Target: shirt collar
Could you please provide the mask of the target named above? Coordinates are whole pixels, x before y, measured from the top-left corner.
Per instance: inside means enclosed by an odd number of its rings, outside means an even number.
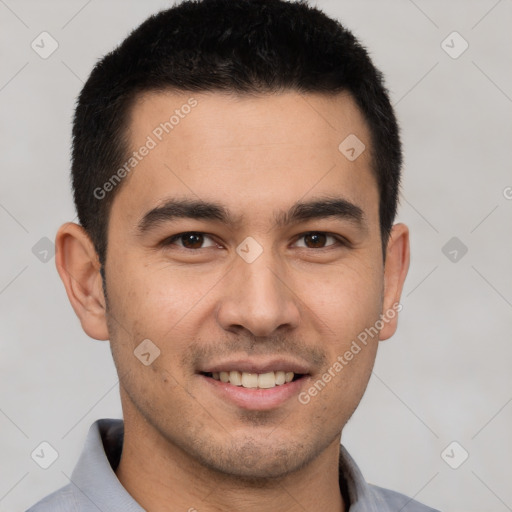
[[[71,484],[77,487],[99,510],[135,512],[144,512],[144,510],[125,489],[117,478],[115,472],[120,460],[124,434],[124,421],[119,419],[99,419],[91,425],[83,450],[71,477]],[[343,495],[350,501],[349,512],[386,512],[388,507],[376,498],[355,462],[342,444],[340,450],[339,474],[340,486]]]
[[[91,510],[110,511],[144,512],[143,508],[138,504],[122,485],[114,472],[120,459],[124,434],[124,421],[119,419],[100,419],[93,423],[90,428],[82,452],[71,476],[71,484],[77,487],[81,492],[91,503]]]

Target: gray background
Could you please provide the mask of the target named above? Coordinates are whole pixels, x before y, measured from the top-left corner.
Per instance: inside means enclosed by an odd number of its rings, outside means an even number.
[[[512,67],[512,0],[453,1],[399,0],[376,1],[318,0],[317,5],[352,29],[370,51],[377,66],[384,71],[402,128],[405,151],[404,185],[398,219],[411,227],[412,262],[403,297],[403,309],[397,334],[381,345],[374,373],[363,401],[344,431],[343,440],[370,482],[397,490],[447,512],[512,511],[512,371],[512,278]],[[118,43],[147,16],[171,4],[163,1],[30,1],[0,0],[0,73],[1,143],[0,227],[1,233],[0,301],[1,329],[0,380],[0,511],[21,511],[58,487],[67,484],[91,422],[100,417],[121,417],[117,378],[107,342],[92,341],[85,335],[66,297],[50,250],[59,224],[75,218],[68,177],[71,120],[75,98],[95,61]],[[42,441],[50,442],[60,456],[47,470],[40,468],[30,456]],[[48,31],[60,46],[49,58],[43,60],[30,46],[42,31]],[[465,52],[453,59],[441,44],[455,30],[470,44]],[[462,50],[462,40],[451,35],[443,45],[452,55]],[[457,237],[456,246],[441,250],[452,237]],[[455,440],[459,445],[443,453],[446,447]],[[470,457],[455,470],[462,460],[463,449]],[[469,249],[462,257],[461,243]]]

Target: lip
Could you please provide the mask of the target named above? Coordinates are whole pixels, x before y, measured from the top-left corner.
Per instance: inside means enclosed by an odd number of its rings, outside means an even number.
[[[255,388],[245,388],[241,386],[236,386],[229,383],[224,383],[202,374],[197,375],[203,382],[207,391],[212,393],[223,401],[230,403],[241,409],[256,411],[262,411],[276,409],[283,406],[288,401],[299,394],[301,390],[305,387],[310,379],[310,375],[305,375],[298,379],[288,383],[270,388],[265,389]]]
[[[295,398],[307,384],[311,377],[311,369],[306,362],[290,358],[283,357],[251,358],[251,359],[239,357],[221,361],[214,361],[198,369],[198,377],[201,378],[206,388],[206,392],[211,392],[223,401],[243,409],[257,411],[277,409],[295,396]],[[236,371],[261,374],[274,371],[292,372],[302,376],[291,382],[265,389],[255,388],[246,388],[222,382],[204,374],[222,371]]]
[[[199,369],[200,373],[211,373],[225,371],[237,371],[251,373],[263,373],[280,371],[291,372],[304,375],[310,373],[308,366],[303,362],[285,358],[249,359],[240,358],[223,361],[215,362]]]

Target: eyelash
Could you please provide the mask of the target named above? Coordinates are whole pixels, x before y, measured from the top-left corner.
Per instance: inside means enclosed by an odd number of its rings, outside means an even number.
[[[303,233],[297,237],[294,243],[308,235],[312,235],[316,234],[325,235],[334,239],[336,243],[328,245],[324,247],[316,248],[300,247],[301,249],[320,250],[327,250],[334,247],[347,247],[350,245],[348,241],[341,237],[327,232],[319,231],[310,231]],[[193,234],[206,236],[214,241],[212,236],[203,232],[189,231],[191,232],[182,232],[167,238],[162,241],[160,245],[166,247],[173,245],[175,241],[187,235]],[[191,252],[207,248],[191,249],[185,247],[177,246],[181,249]]]

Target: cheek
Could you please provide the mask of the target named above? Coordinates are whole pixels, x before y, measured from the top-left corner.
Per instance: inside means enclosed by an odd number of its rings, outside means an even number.
[[[114,270],[109,281],[109,296],[112,289],[112,301],[116,306],[116,313],[133,334],[147,336],[151,334],[160,340],[173,329],[179,329],[181,321],[197,306],[218,278],[212,273],[208,275],[182,269],[177,269],[165,263],[149,264],[143,264],[132,260]]]
[[[307,280],[296,281],[297,289],[297,295],[304,298],[304,302],[307,306],[305,314],[318,321],[318,326],[336,348],[343,349],[344,344],[369,326],[374,324],[378,320],[382,305],[382,274],[376,269],[369,266],[355,265],[348,265],[331,270],[323,275],[311,273]],[[308,313],[308,309],[315,314]]]
[[[317,322],[317,330],[321,330],[321,343],[326,355],[326,365],[307,392],[310,397],[318,396],[317,407],[333,407],[333,403],[338,404],[334,409],[339,411],[345,422],[347,412],[352,413],[362,396],[369,380],[375,359],[379,338],[374,326],[380,317],[382,302],[382,277],[377,269],[367,267],[357,266],[352,267],[346,266],[338,272],[331,272],[329,278],[322,280],[319,287],[304,286],[301,293],[309,298],[306,305],[314,314],[308,313],[311,319]]]
[[[168,390],[176,385],[173,375],[181,382],[186,370],[182,367],[183,355],[187,350],[191,340],[196,339],[204,324],[204,316],[210,313],[212,305],[209,301],[213,295],[214,287],[221,284],[222,275],[217,272],[198,272],[198,270],[172,267],[164,262],[149,264],[127,259],[123,264],[116,267],[107,278],[112,320],[111,339],[116,362],[123,370],[143,371],[144,379],[161,381],[162,389]],[[140,362],[133,356],[138,346],[148,338],[159,350],[154,349],[158,356],[148,367],[140,368]]]

